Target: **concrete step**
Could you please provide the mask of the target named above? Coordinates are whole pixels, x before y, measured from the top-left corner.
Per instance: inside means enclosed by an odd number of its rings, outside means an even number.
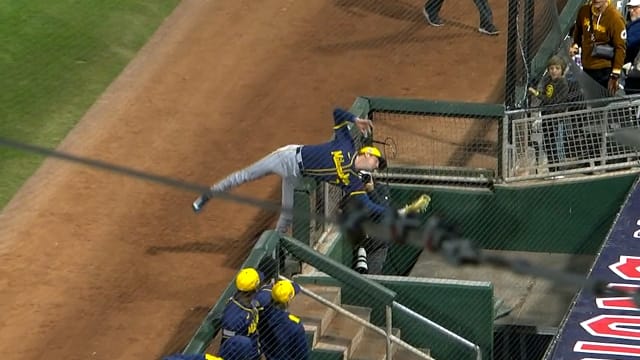
[[[355,349],[350,360],[384,360],[386,357],[386,338],[382,335],[367,327],[364,331],[363,338]],[[395,328],[391,330],[395,336],[400,337],[400,329]],[[394,343],[390,344],[393,352],[399,347]],[[401,359],[400,357],[395,359]]]
[[[396,360],[422,360],[424,359],[403,348],[398,346],[396,349],[396,351],[393,355],[393,359]],[[426,355],[430,355],[430,353],[429,349],[417,349],[420,351],[426,354]]]
[[[325,332],[327,327],[334,317],[336,313],[333,309],[304,294],[299,294],[294,298],[289,306],[289,312],[301,318],[305,326],[317,328],[318,333],[321,334]],[[331,302],[337,305],[341,305],[341,289],[338,287],[309,285],[304,287]]]
[[[337,313],[324,332],[320,333],[316,343],[316,347],[321,344],[336,347],[345,348],[347,358],[351,357],[354,351],[363,337],[365,327],[359,324],[355,321],[344,315]],[[367,321],[370,320],[371,309],[359,306],[343,305],[344,309]]]

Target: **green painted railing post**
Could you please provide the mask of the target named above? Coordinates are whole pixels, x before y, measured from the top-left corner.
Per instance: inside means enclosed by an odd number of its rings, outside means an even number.
[[[294,213],[292,231],[292,236],[308,245],[311,245],[311,233],[314,227],[315,222],[312,215],[315,215],[316,210],[315,202],[311,201],[316,197],[312,195],[316,189],[316,185],[315,181],[306,178],[294,191]]]

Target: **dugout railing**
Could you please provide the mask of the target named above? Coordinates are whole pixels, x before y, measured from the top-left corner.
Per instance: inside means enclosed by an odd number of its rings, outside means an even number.
[[[640,155],[636,149],[621,145],[613,139],[614,131],[626,128],[636,128],[640,126],[640,99],[636,97],[621,97],[562,104],[549,108],[541,108],[507,111],[504,116],[502,130],[503,145],[501,154],[503,166],[500,180],[506,182],[550,178],[557,178],[572,175],[588,175],[608,171],[633,168],[639,165]]]
[[[330,283],[342,286],[347,295],[346,302],[382,308],[382,321],[374,318],[368,326],[376,328],[377,333],[383,332],[389,345],[393,342],[411,350],[412,354],[419,354],[420,358],[432,359],[416,348],[428,348],[433,358],[481,359],[486,355],[489,359],[492,351],[490,319],[492,315],[490,300],[492,296],[492,287],[488,284],[475,284],[468,283],[461,286],[454,281],[448,282],[441,281],[431,284],[412,284],[393,278],[372,280],[327,257],[323,256],[306,245],[292,238],[281,236],[274,231],[266,231],[262,235],[241,267],[257,267],[269,278],[279,277],[284,270],[280,261],[282,250],[292,254],[301,261],[314,267],[321,275],[296,278],[303,286],[307,284]],[[477,306],[474,310],[468,306],[449,319],[459,325],[482,324],[486,326],[474,326],[470,335],[464,337],[447,329],[447,324],[439,324],[420,314],[422,310],[414,310],[402,303],[403,293],[414,293],[419,287],[432,300],[435,308],[449,305],[439,300],[436,294],[443,293],[473,304],[486,304],[484,313]],[[186,354],[205,353],[220,330],[221,315],[228,299],[235,292],[235,286],[232,281],[210,310],[193,336],[182,352]],[[406,332],[412,334],[409,341],[397,337],[391,333],[394,328],[402,328]],[[329,300],[323,302],[329,306]],[[355,293],[359,296],[349,295]]]

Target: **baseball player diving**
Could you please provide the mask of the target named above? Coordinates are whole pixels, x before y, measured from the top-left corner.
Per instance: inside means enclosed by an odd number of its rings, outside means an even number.
[[[193,210],[198,214],[214,193],[224,192],[240,185],[263,177],[270,174],[278,174],[282,179],[282,196],[281,205],[283,210],[280,215],[275,229],[281,233],[286,234],[290,229],[293,217],[292,213],[294,193],[294,189],[304,177],[310,177],[319,182],[324,181],[341,187],[345,194],[363,203],[372,214],[383,214],[387,208],[371,201],[357,172],[361,170],[372,171],[386,169],[386,161],[379,149],[372,146],[367,146],[357,149],[348,126],[354,123],[365,136],[371,132],[373,128],[371,120],[359,118],[353,114],[338,108],[333,111],[335,136],[333,140],[322,144],[312,145],[289,145],[279,148],[255,163],[243,169],[233,173],[224,179],[211,186],[210,190],[197,198],[192,205]]]

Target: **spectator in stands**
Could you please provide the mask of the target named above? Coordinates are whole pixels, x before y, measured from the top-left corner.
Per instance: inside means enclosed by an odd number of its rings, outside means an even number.
[[[564,75],[567,68],[567,63],[562,57],[555,55],[548,60],[547,67],[547,72],[544,77],[539,88],[529,87],[528,92],[539,100],[542,108],[542,115],[565,112],[566,108],[565,104],[568,100],[569,88]],[[544,148],[549,164],[555,164],[566,160],[565,153],[565,134],[566,132],[564,119],[556,117],[543,117],[542,125]],[[550,167],[549,171],[557,171],[556,167]]]
[[[640,0],[630,0],[626,5],[628,11],[629,19],[626,29],[627,35],[627,45],[624,69],[626,70],[626,75],[624,87],[626,94],[635,94],[640,93],[640,74],[638,54],[640,49]]]
[[[499,34],[499,31],[493,23],[493,17],[491,8],[489,7],[488,0],[473,0],[479,12],[480,18],[480,24],[478,30],[481,34],[495,36]],[[440,10],[445,0],[428,0],[423,7],[423,14],[427,22],[432,26],[439,27],[445,24],[439,16]]]
[[[626,53],[626,32],[624,19],[617,9],[609,4],[609,0],[593,0],[580,8],[577,15],[573,35],[573,44],[570,50],[570,54],[575,55],[581,47],[582,56],[581,60],[583,71],[608,91],[609,95],[614,95],[618,90],[618,83]]]

